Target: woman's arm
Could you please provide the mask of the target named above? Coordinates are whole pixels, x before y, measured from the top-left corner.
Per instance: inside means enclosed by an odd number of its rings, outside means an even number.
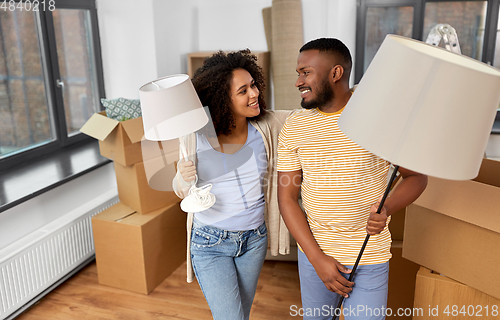
[[[177,171],[175,176],[172,182],[172,186],[175,193],[180,199],[185,198],[188,194],[189,190],[194,183],[196,172],[196,167],[193,160],[185,161],[183,150],[181,150],[182,146],[189,148],[189,147],[194,145],[193,143],[189,143],[190,139],[195,139],[194,135],[190,135],[183,137],[179,138],[184,140],[180,145],[179,150],[179,160],[177,164]],[[185,150],[188,155],[191,151],[195,152],[192,150]]]

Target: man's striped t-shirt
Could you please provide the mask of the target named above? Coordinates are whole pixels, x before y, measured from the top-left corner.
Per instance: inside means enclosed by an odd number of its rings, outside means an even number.
[[[302,170],[301,196],[303,205],[311,231],[322,251],[345,265],[353,265],[366,236],[366,227],[371,205],[379,200],[385,189],[388,181],[387,176],[390,164],[359,146],[340,131],[337,121],[343,109],[335,113],[324,113],[317,109],[297,111],[288,118],[279,136],[277,171],[291,171]],[[371,236],[360,263],[363,265],[385,263],[390,259],[391,236],[387,226],[380,234]],[[294,183],[283,180],[279,183]]]

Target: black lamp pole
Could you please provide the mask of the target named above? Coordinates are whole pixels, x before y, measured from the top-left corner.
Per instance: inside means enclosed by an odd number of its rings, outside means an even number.
[[[379,214],[390,191],[393,183],[395,179],[397,173],[400,167],[396,165],[390,179],[387,187],[379,205],[377,212]],[[370,237],[368,233],[361,248],[356,261],[351,272],[348,280],[351,281],[353,280],[355,273],[363,253]],[[336,320],[341,315],[342,311],[341,307],[344,300],[344,296],[342,296],[335,310],[332,320]]]

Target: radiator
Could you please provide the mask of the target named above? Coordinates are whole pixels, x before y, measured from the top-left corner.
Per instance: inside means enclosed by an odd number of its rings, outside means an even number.
[[[64,215],[0,251],[0,320],[6,319],[17,311],[35,302],[39,296],[52,286],[95,255],[92,231],[91,218],[119,201],[115,189],[96,198],[82,206]]]

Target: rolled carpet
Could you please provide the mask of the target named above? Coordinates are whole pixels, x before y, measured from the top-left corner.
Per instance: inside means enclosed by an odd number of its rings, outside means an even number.
[[[274,105],[276,110],[291,109],[295,109],[300,107],[300,93],[295,86],[296,78],[297,80],[296,69],[297,57],[301,46],[303,45],[303,36],[302,9],[300,0],[273,0],[271,19],[272,23],[271,54],[272,75],[274,86]]]

